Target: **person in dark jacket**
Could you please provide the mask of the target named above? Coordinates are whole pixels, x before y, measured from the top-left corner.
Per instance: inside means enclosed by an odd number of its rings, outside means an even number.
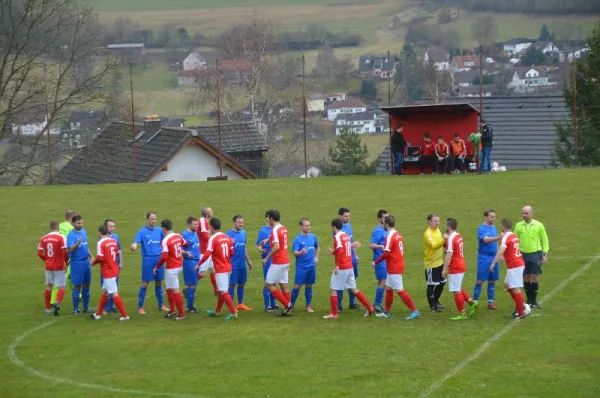
[[[397,127],[391,139],[391,151],[394,157],[394,169],[395,175],[403,175],[402,170],[402,165],[407,144],[402,133],[403,127],[400,123]]]
[[[492,126],[483,119],[480,120],[481,136],[481,148],[480,157],[479,174],[482,174],[483,171],[490,173],[492,168],[491,163],[491,154],[493,146],[493,130]]]

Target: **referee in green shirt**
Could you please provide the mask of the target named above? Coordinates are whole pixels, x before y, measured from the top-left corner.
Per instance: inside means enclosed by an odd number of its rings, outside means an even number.
[[[527,302],[532,308],[542,309],[537,302],[537,297],[539,282],[539,277],[542,273],[542,264],[546,264],[548,259],[549,245],[549,240],[544,225],[533,218],[533,210],[531,206],[525,206],[522,210],[522,218],[524,219],[515,225],[514,232],[519,239],[521,252],[525,263],[524,278],[524,288],[527,298]]]

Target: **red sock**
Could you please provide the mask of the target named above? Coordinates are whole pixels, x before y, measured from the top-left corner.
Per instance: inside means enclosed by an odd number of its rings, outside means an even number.
[[[223,296],[222,292],[218,297],[217,306],[215,311],[217,312],[215,313],[220,313],[222,309],[223,304],[224,304]]]
[[[289,305],[289,301],[281,291],[276,288],[271,292],[272,295],[286,307]]]
[[[182,296],[180,292],[176,293],[174,293],[174,300],[178,309],[179,317],[185,317],[185,314],[183,305],[183,301]]]
[[[401,291],[397,293],[401,298],[405,305],[412,311],[416,311],[416,308],[411,297],[410,296],[406,291]]]
[[[231,314],[235,314],[238,312],[237,311],[233,303],[233,301],[229,293],[227,291],[224,295],[223,293],[223,300],[229,309]]]
[[[119,311],[122,317],[128,317],[124,304],[120,296],[116,295],[117,296],[113,296],[113,301],[116,307]]]
[[[358,291],[355,295],[358,300],[368,309],[372,312],[373,310],[373,308],[364,294],[360,291]]]
[[[517,311],[520,316],[524,315],[524,300],[523,293],[521,292],[514,294],[515,298],[515,300]]]
[[[102,295],[99,302],[98,309],[96,313],[98,316],[102,315],[104,308],[108,300],[108,296],[104,295]]]
[[[337,315],[338,313],[338,299],[337,295],[333,296],[330,296],[330,303],[333,315]]]
[[[292,301],[291,300],[291,292],[289,291],[285,293],[283,293],[288,302]]]
[[[464,298],[463,294],[460,293],[462,292],[458,292],[454,294],[454,298],[457,309],[459,313],[465,312],[464,311]]]
[[[46,309],[50,309],[51,307],[51,302],[50,304],[52,293],[52,291],[50,290],[44,290],[45,308]]]
[[[462,288],[461,293],[463,297],[465,302],[470,302],[472,299],[470,295],[469,295],[465,289],[463,289]]]
[[[203,275],[199,273],[197,276],[198,280],[201,280],[203,277]]]
[[[385,311],[390,313],[394,298],[394,294],[392,290],[387,290],[386,288],[385,295]]]
[[[64,291],[65,291],[64,287],[59,287],[58,290],[57,294],[56,303],[59,304],[61,303],[64,297]]]
[[[175,307],[175,299],[174,294],[171,289],[167,289],[167,294],[169,305],[169,311],[170,313],[174,313]]]
[[[212,284],[214,293],[217,294],[219,293],[216,282],[216,274],[214,273],[210,273],[210,277],[211,283]]]

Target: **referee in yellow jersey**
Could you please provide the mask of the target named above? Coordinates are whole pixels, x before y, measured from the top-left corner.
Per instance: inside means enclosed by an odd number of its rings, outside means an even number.
[[[425,276],[427,287],[427,298],[431,311],[436,312],[441,312],[444,307],[438,302],[446,283],[446,279],[442,278],[442,271],[444,262],[443,255],[443,249],[445,241],[439,229],[440,219],[438,214],[432,213],[427,216],[428,226],[423,235],[424,243],[424,254]]]

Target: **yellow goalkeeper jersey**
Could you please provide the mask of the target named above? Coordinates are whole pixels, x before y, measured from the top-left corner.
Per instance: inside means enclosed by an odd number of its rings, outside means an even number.
[[[435,268],[439,267],[443,265],[443,249],[445,241],[439,229],[432,230],[431,228],[427,228],[425,231],[423,236],[424,240],[424,264],[425,268]]]

